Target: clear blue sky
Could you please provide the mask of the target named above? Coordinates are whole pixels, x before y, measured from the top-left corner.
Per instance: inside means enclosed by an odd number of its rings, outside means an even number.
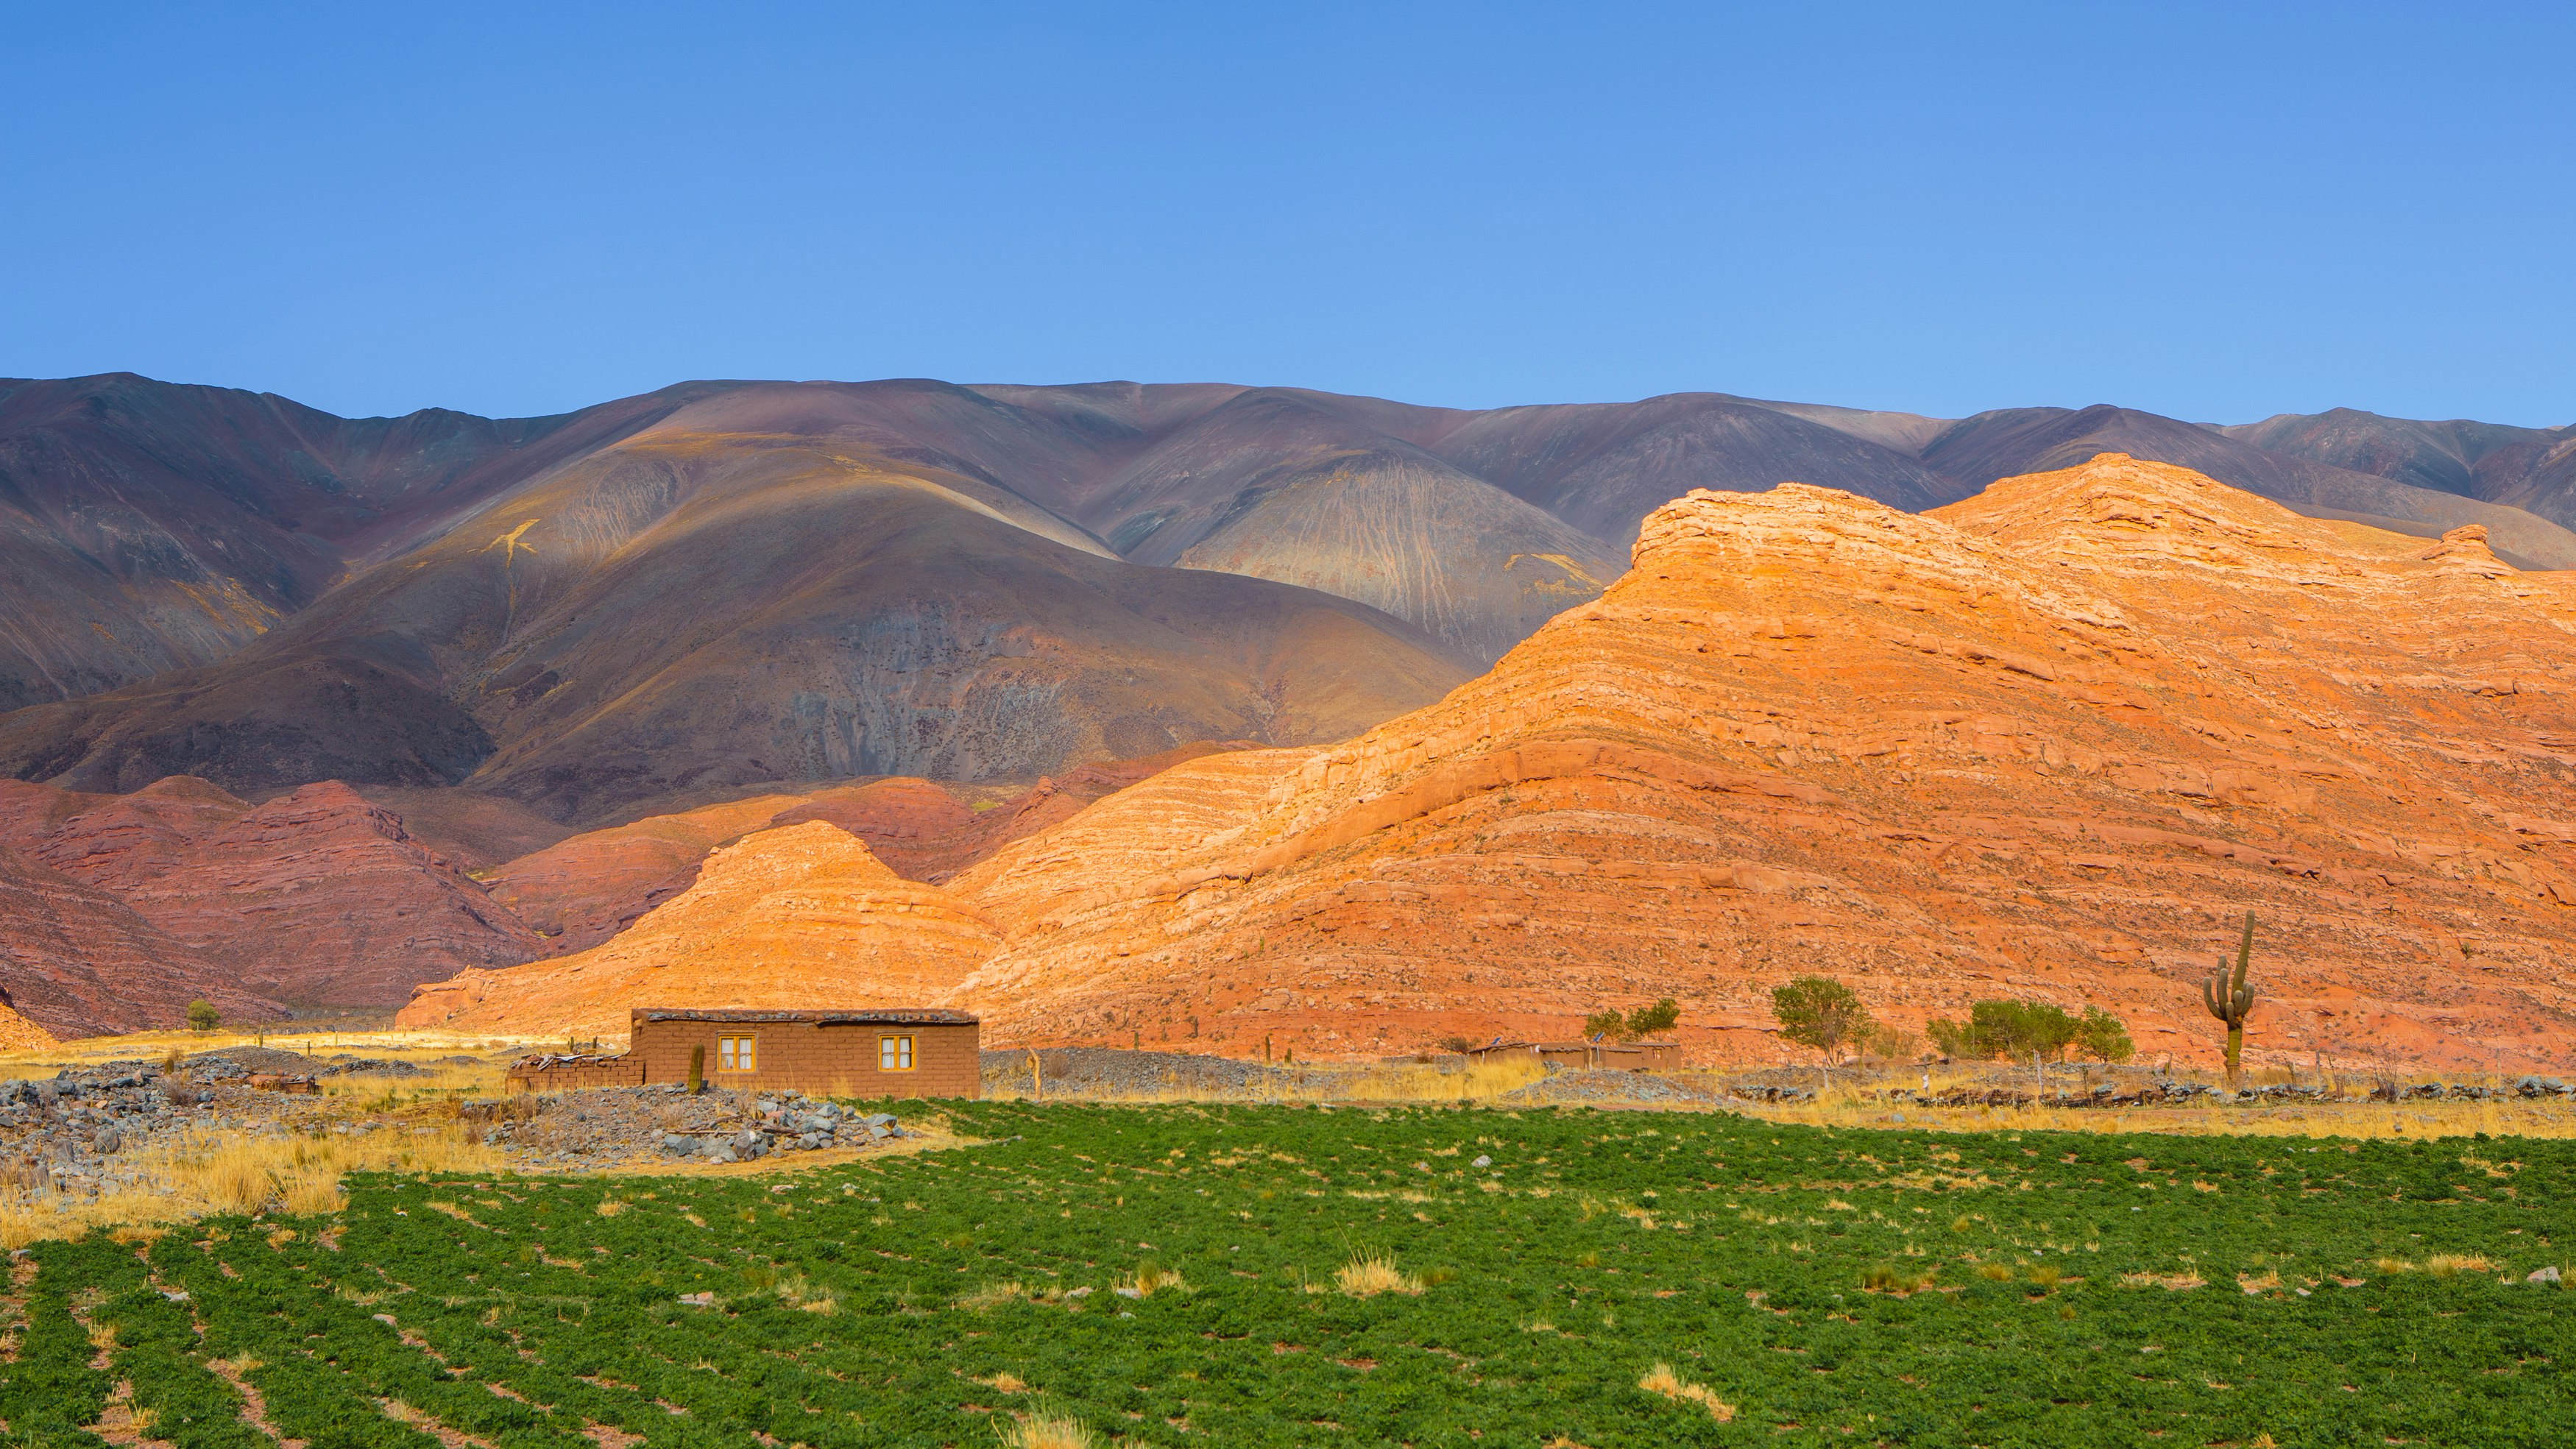
[[[1931,412],[2110,401],[2213,422],[2338,406],[2555,426],[2576,416],[2576,6],[1561,6],[378,5],[137,7],[0,2],[0,374],[52,376],[118,369],[274,391],[343,413],[556,411],[690,377],[1219,380],[1302,385],[1451,405],[1621,399],[1690,388]]]

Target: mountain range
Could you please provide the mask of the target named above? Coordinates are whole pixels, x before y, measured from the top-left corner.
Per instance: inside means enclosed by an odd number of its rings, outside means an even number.
[[[1751,495],[1796,481],[1911,514],[1962,507],[1999,479],[2069,468],[2106,451],[2180,465],[2322,521],[2427,539],[2473,527],[2495,569],[2576,568],[2576,431],[2330,413],[2213,427],[2112,407],[2001,410],[1956,420],[1709,394],[1473,411],[1237,385],[693,382],[551,418],[495,420],[435,409],[397,419],[342,419],[269,395],[116,376],[0,384],[0,778],[0,887],[26,906],[0,913],[0,997],[58,1033],[130,1028],[213,991],[230,1015],[399,1005],[420,982],[597,948],[691,889],[712,849],[815,821],[847,833],[906,880],[959,881],[1166,765],[1224,746],[1184,775],[1337,743],[1436,704],[1621,577],[1648,516],[1694,489]],[[148,989],[114,991],[104,962],[156,962]],[[379,896],[400,928],[359,925]]]
[[[2113,1009],[2151,1057],[2208,1066],[2220,1049],[2196,987],[2249,910],[2256,917],[2257,1061],[2555,1071],[2576,1062],[2576,1002],[2558,965],[2576,940],[2576,674],[2563,644],[2576,578],[2514,570],[2470,524],[2432,543],[2340,520],[2315,520],[2187,470],[2108,453],[2075,468],[2014,478],[1919,517],[1840,491],[1794,485],[1757,495],[1695,491],[1645,519],[1631,569],[1599,599],[1565,612],[1446,699],[1334,745],[1222,752],[1175,764],[936,883],[897,878],[854,836],[818,819],[757,829],[708,857],[696,882],[589,952],[425,985],[400,1018],[409,1026],[613,1032],[640,1000],[783,1005],[816,978],[847,1000],[923,1000],[978,1010],[993,1043],[1183,1044],[1236,1056],[1289,1047],[1301,1058],[1413,1052],[1446,1038],[1562,1035],[1587,1013],[1676,998],[1685,1042],[1702,1061],[1776,1061],[1768,991],[1819,971],[1848,980],[1879,1021],[1914,1031],[1987,995]]]

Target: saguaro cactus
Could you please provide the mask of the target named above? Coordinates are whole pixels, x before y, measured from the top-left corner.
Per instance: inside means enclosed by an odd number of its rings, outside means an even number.
[[[2239,1081],[2241,1051],[2245,1020],[2257,994],[2247,979],[2256,916],[2249,910],[2246,915],[2239,952],[2232,975],[2223,956],[2203,986],[2204,1004],[2209,1014],[2227,1026],[2225,1066],[2231,1088]]]
[[[705,1046],[701,1044],[691,1047],[686,1085],[687,1094],[694,1095],[701,1093],[704,1087]]]

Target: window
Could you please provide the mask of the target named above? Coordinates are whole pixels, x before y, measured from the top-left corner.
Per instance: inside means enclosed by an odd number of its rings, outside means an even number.
[[[910,1036],[888,1036],[880,1038],[880,1071],[908,1071],[914,1068],[914,1038]]]
[[[722,1036],[718,1037],[717,1070],[724,1072],[749,1072],[756,1069],[756,1037],[746,1036]]]

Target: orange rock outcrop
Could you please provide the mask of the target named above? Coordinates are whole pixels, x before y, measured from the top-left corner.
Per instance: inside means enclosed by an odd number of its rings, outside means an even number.
[[[758,832],[709,854],[692,885],[601,946],[569,956],[501,970],[467,972],[419,989],[397,1025],[622,1037],[635,1006],[696,1007],[920,1004],[946,995],[999,945],[999,935],[981,912],[939,887],[903,879],[879,862],[859,839],[829,822],[813,821]]]
[[[1441,1036],[1565,1032],[1583,1012],[1675,995],[1700,1055],[1763,1060],[1790,1054],[1766,1031],[1768,989],[1807,972],[1849,981],[1882,1018],[1910,1027],[1989,995],[2101,1004],[2125,1016],[2148,1056],[2208,1062],[2218,1039],[2195,988],[2247,909],[2257,912],[2255,1058],[2504,1069],[2576,1062],[2565,958],[2576,942],[2575,579],[2512,571],[2464,529],[2436,544],[2303,516],[2188,471],[2105,453],[2082,467],[2012,479],[1927,516],[1796,484],[1757,495],[1694,492],[1646,520],[1627,575],[1597,601],[1566,613],[1447,699],[1336,746],[1232,755],[1179,766],[999,853],[951,882],[1003,926],[1008,941],[951,999],[986,1012],[994,1041],[1182,1041],[1240,1054],[1270,1040],[1312,1056],[1412,1047]]]

